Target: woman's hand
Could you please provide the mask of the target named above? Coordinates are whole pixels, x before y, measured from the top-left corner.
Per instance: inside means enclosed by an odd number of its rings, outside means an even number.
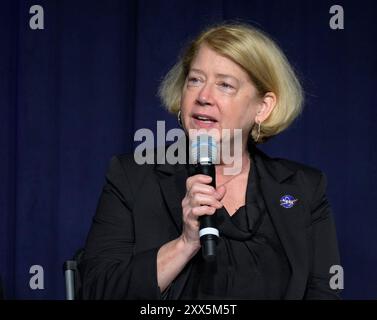
[[[177,276],[181,272],[188,261],[190,261],[200,248],[199,229],[199,217],[205,214],[213,215],[217,209],[223,207],[220,201],[223,197],[225,193],[225,186],[220,187],[215,190],[212,186],[208,185],[211,181],[211,177],[204,175],[196,175],[186,179],[186,195],[182,201],[183,221],[183,232],[179,237],[163,245],[159,250],[157,256],[157,282],[162,293]]]
[[[199,228],[200,225],[198,220],[201,215],[212,215],[220,208],[224,205],[220,201],[224,196],[226,191],[224,185],[216,189],[209,185],[212,178],[206,175],[199,174],[189,177],[186,181],[186,194],[182,201],[183,221],[183,231],[181,237],[184,242],[200,249]]]

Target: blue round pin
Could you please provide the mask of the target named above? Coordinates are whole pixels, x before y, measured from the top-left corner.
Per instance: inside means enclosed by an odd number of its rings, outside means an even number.
[[[295,199],[293,196],[289,195],[284,195],[280,200],[280,205],[285,208],[292,208],[295,204],[295,202],[299,199]]]

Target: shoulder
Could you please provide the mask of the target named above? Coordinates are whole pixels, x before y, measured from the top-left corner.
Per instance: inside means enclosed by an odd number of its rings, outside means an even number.
[[[293,173],[304,174],[307,178],[316,180],[320,176],[324,173],[319,169],[315,167],[299,162],[289,159],[277,157],[272,157],[268,155],[259,149],[254,150],[256,157],[256,159],[264,165],[271,174],[276,175],[285,175],[289,176],[293,174]]]
[[[324,174],[322,170],[313,166],[312,166],[299,162],[283,158],[274,158],[273,160],[279,163],[287,168],[292,171],[296,173],[304,175],[307,179],[314,181],[318,181]]]
[[[122,176],[128,180],[132,181],[134,183],[141,179],[144,176],[153,172],[154,168],[154,164],[141,164],[136,161],[133,153],[124,153],[122,154],[118,154],[113,156],[110,161],[109,167],[108,174],[112,174]]]
[[[319,168],[310,165],[295,161],[283,158],[276,158],[275,160],[296,174],[298,178],[300,178],[306,182],[312,184],[314,184],[314,186],[318,186],[318,185],[322,180],[326,182],[326,176],[324,172]]]
[[[124,154],[120,154],[114,155],[111,159],[110,163],[118,163],[122,169],[127,171],[128,173],[138,171],[142,171],[146,170],[151,169],[152,166],[147,164],[143,165],[139,164],[135,159],[135,157],[133,153],[122,153]]]
[[[295,184],[299,186],[303,195],[304,195],[308,202],[311,209],[318,207],[323,200],[326,193],[327,185],[327,178],[324,172],[317,168],[298,162],[286,159],[279,158],[274,161],[277,161],[294,172],[293,179]]]
[[[299,162],[283,158],[274,158],[267,155],[262,152],[258,151],[259,168],[261,168],[262,174],[265,176],[271,177],[280,184],[293,184],[299,186],[302,192],[308,194],[309,199],[319,194],[323,194],[327,186],[327,178],[323,171],[318,168]]]
[[[264,162],[269,169],[269,176],[271,171],[274,177],[279,183],[277,184],[271,180],[266,180],[272,182],[271,186],[278,186],[283,190],[296,190],[297,193],[300,194],[300,198],[306,202],[309,209],[312,213],[318,208],[326,205],[327,201],[326,199],[327,181],[326,175],[319,169],[315,167],[295,161],[282,158],[270,158]]]

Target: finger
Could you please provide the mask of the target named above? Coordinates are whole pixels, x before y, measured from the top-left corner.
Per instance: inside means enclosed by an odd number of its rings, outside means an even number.
[[[192,196],[198,193],[204,194],[211,195],[216,197],[216,192],[215,188],[209,185],[200,183],[194,183],[191,188],[189,192]]]
[[[221,201],[225,195],[226,191],[226,187],[225,186],[221,186],[217,188],[215,194],[215,198],[219,201]]]
[[[209,176],[201,174],[200,174],[189,177],[186,181],[186,189],[189,190],[191,189],[192,185],[196,182],[204,184],[209,184],[212,180],[213,179]]]
[[[199,194],[195,194],[191,199],[190,203],[192,207],[202,206],[205,205],[214,207],[218,209],[222,207],[223,206],[221,202],[219,201],[213,196],[197,193]]]
[[[216,208],[209,206],[198,206],[200,207],[196,207],[192,208],[191,212],[193,216],[197,217],[205,215],[212,215],[216,212]]]

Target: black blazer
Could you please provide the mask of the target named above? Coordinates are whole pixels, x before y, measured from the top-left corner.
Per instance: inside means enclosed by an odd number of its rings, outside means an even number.
[[[181,234],[182,222],[182,213],[181,202],[185,193],[185,183],[188,174],[185,165],[158,164],[154,165],[137,165],[132,155],[120,155],[112,158],[99,204],[87,239],[84,258],[79,267],[82,275],[82,298],[87,299],[179,299],[191,266],[190,262],[173,282],[166,294],[161,295],[157,282],[156,260],[159,248],[164,244],[176,238]],[[329,288],[330,266],[339,264],[339,258],[335,228],[330,206],[325,195],[326,178],[319,170],[297,163],[282,159],[272,159],[256,148],[252,147],[253,156],[260,179],[260,187],[267,208],[287,256],[291,269],[291,276],[284,299],[338,299],[339,293]],[[298,200],[292,208],[285,208],[280,205],[280,198],[285,195],[291,195]]]

